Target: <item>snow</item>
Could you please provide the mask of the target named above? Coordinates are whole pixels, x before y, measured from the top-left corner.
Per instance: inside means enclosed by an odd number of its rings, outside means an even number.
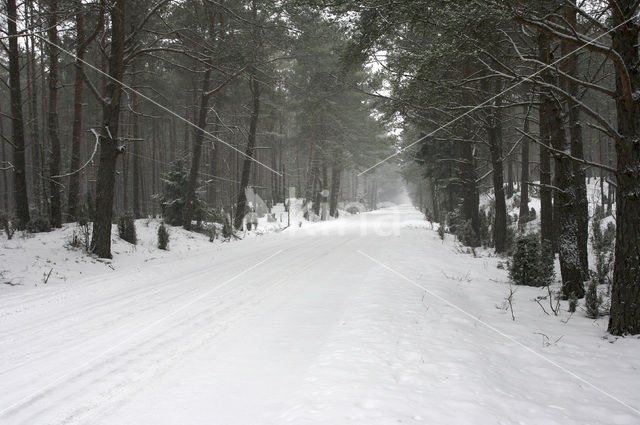
[[[242,241],[208,243],[208,237],[171,228],[170,252],[155,249],[156,221],[136,223],[140,242],[136,248],[114,237],[115,260],[104,263],[63,246],[74,227],[26,238],[16,235],[12,241],[0,240],[0,271],[17,286],[0,285],[0,423],[5,424],[393,424],[640,424],[640,340],[634,337],[614,338],[606,333],[606,319],[591,320],[580,310],[571,317],[564,302],[559,316],[545,314],[534,299],[547,294],[545,289],[517,287],[513,300],[514,322],[504,300],[509,292],[506,271],[497,267],[503,258],[469,256],[449,237],[441,241],[432,225],[412,208],[404,205],[314,224],[298,220],[290,227],[272,223],[274,231],[250,232]],[[42,275],[54,268],[47,285]]]

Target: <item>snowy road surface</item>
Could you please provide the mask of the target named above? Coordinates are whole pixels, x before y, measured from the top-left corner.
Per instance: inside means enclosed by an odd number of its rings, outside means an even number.
[[[477,258],[460,252],[453,241],[442,242],[413,208],[399,207],[285,231],[198,252],[190,257],[156,261],[60,285],[2,291],[0,308],[0,424],[80,424],[386,424],[640,424],[640,396],[640,341],[634,338],[620,339],[605,338],[605,322],[546,315],[532,299],[544,293],[534,288],[519,288],[514,302],[515,322],[502,305],[509,286],[495,258]],[[371,260],[368,255],[558,364],[553,365]],[[597,390],[568,371],[594,385]]]

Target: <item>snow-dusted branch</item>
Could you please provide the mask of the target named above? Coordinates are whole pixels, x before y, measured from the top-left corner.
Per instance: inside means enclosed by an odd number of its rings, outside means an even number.
[[[98,132],[94,129],[89,130],[93,133],[96,139],[94,149],[92,154],[88,161],[82,166],[78,169],[69,173],[60,175],[51,176],[52,180],[54,178],[61,178],[71,176],[76,174],[80,172],[90,164],[93,160],[97,152],[99,144],[99,136]]]
[[[5,167],[0,168],[0,171],[4,171],[13,170],[15,169],[15,166],[10,162],[6,162],[7,166]]]
[[[559,155],[571,160],[588,166],[592,166],[616,174],[617,170],[611,167],[583,159],[577,158],[573,156],[567,152],[560,150],[554,148],[543,143],[535,137],[518,128],[515,129],[515,130],[542,147],[547,149],[551,152],[555,154]]]

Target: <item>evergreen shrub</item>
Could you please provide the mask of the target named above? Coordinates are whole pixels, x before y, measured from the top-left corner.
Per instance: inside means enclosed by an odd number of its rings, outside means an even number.
[[[509,277],[516,285],[537,286],[545,286],[550,284],[553,280],[554,276],[552,254],[550,254],[550,247],[546,244],[541,244],[539,234],[535,233],[531,234],[516,236],[513,257],[509,269]]]
[[[160,225],[157,232],[158,244],[158,248],[162,250],[167,250],[168,245],[169,241],[170,238],[169,233],[163,221]]]
[[[137,237],[136,233],[134,216],[130,213],[126,213],[119,218],[117,227],[118,229],[118,233],[120,238],[134,245],[137,243]]]

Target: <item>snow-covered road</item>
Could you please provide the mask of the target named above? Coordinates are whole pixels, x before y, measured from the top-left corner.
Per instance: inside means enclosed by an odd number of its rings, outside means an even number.
[[[545,315],[531,299],[543,293],[537,288],[520,288],[514,306],[516,321],[501,306],[508,289],[505,272],[497,268],[496,258],[477,258],[460,252],[452,241],[443,244],[413,208],[399,207],[271,234],[202,251],[185,258],[154,261],[59,286],[1,293],[0,304],[0,424],[231,424],[394,424],[398,423],[453,424],[640,424],[640,355],[639,339],[603,339],[605,322]],[[368,255],[557,363],[556,367],[371,260]]]

